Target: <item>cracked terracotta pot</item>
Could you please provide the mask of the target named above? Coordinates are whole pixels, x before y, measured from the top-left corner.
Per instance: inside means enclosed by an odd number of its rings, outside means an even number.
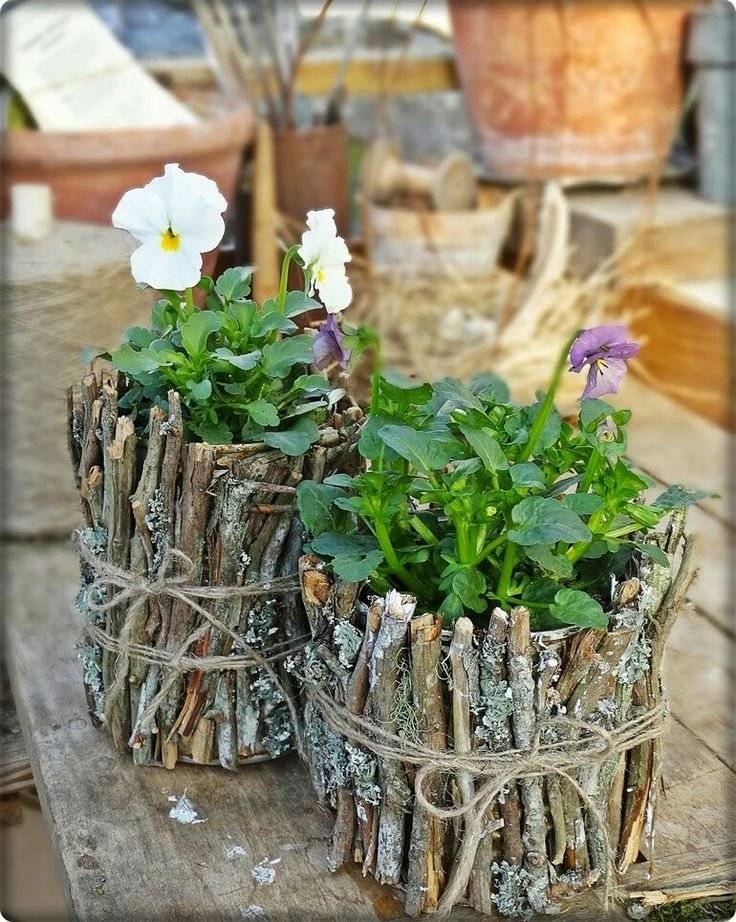
[[[683,101],[682,50],[687,15],[698,4],[681,0],[574,0],[540,0],[524,3],[507,0],[449,0],[460,77],[487,169],[498,180],[632,181],[656,172],[667,154]]]

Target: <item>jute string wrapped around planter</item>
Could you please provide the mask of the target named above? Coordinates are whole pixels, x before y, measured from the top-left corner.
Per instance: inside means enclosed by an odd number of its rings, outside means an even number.
[[[541,722],[537,725],[532,746],[529,750],[512,749],[501,752],[479,751],[463,754],[450,750],[439,751],[408,741],[405,737],[388,731],[341,706],[313,685],[307,684],[306,696],[318,708],[325,723],[349,742],[371,752],[380,759],[413,765],[417,768],[414,784],[416,803],[430,815],[442,821],[465,817],[467,823],[461,846],[461,858],[456,864],[438,906],[438,913],[449,913],[464,891],[474,863],[479,843],[484,834],[502,826],[502,820],[484,829],[484,816],[509,782],[544,778],[552,774],[559,776],[573,787],[598,824],[603,842],[605,859],[604,902],[606,909],[614,888],[614,851],[609,840],[606,823],[598,807],[571,773],[577,770],[599,765],[612,756],[623,753],[642,743],[658,738],[664,733],[669,709],[666,700],[628,720],[610,731],[593,722],[562,715]],[[485,781],[469,801],[453,808],[439,807],[429,799],[426,792],[436,776],[461,774]],[[542,743],[544,729],[574,730],[584,732],[588,736]]]
[[[141,714],[131,736],[130,745],[134,745],[138,733],[150,733],[159,708],[178,679],[186,673],[257,668],[264,670],[285,699],[294,726],[297,749],[302,752],[300,723],[293,698],[283,686],[272,664],[304,648],[307,635],[276,644],[262,652],[255,649],[197,600],[219,600],[291,593],[299,590],[298,577],[282,576],[270,582],[233,586],[202,586],[188,583],[195,565],[183,552],[172,547],[166,550],[156,577],[152,578],[115,566],[99,558],[82,542],[78,542],[79,556],[95,575],[90,587],[89,613],[103,613],[124,604],[128,606],[128,613],[118,636],[114,636],[85,618],[82,633],[107,651],[117,654],[113,683],[107,691],[105,708],[107,720],[125,686],[131,657],[163,668],[167,674],[156,694]],[[203,619],[175,650],[169,651],[133,641],[135,603],[143,599],[163,596],[179,600]],[[227,635],[241,655],[194,656],[188,651],[213,627]],[[104,601],[95,601],[96,591],[109,597]],[[176,561],[183,571],[177,575],[173,572]],[[112,595],[109,590],[120,590]]]

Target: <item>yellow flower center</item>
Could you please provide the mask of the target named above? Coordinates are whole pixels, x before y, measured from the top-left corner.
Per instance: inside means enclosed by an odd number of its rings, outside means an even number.
[[[317,270],[315,277],[315,281],[320,284],[324,281],[326,273],[324,267]]]
[[[161,249],[166,252],[172,252],[177,251],[180,247],[181,241],[181,237],[173,231],[171,227],[170,227],[161,235],[160,242]]]

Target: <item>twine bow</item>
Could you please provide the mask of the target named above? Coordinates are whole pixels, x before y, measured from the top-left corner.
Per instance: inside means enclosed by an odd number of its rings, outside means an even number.
[[[378,757],[417,766],[414,784],[416,804],[430,815],[442,820],[464,817],[465,829],[457,859],[438,906],[438,913],[447,914],[464,894],[480,841],[487,831],[485,814],[507,785],[513,782],[527,782],[555,774],[573,787],[594,819],[600,834],[605,865],[604,903],[607,908],[614,881],[614,855],[605,819],[592,798],[571,773],[594,765],[661,735],[664,730],[669,708],[665,700],[609,730],[589,721],[562,714],[537,723],[531,748],[494,752],[483,750],[464,754],[449,750],[435,750],[407,739],[348,711],[311,683],[307,688],[307,695],[318,708],[326,724],[335,732]],[[464,774],[480,782],[472,799],[453,807],[441,807],[432,802],[429,793],[437,776]]]
[[[83,626],[83,633],[105,650],[117,654],[114,677],[105,697],[105,712],[108,722],[114,705],[125,687],[131,657],[161,667],[167,674],[157,693],[139,716],[130,739],[130,746],[140,736],[151,732],[158,709],[180,677],[187,672],[195,671],[204,673],[227,669],[259,668],[265,671],[281,694],[289,710],[295,734],[297,749],[302,752],[301,732],[295,703],[272,664],[302,649],[308,640],[306,634],[272,645],[263,653],[255,649],[223,621],[201,604],[201,600],[224,600],[296,592],[299,588],[298,578],[290,576],[275,578],[269,582],[230,586],[201,586],[191,582],[195,569],[193,561],[179,549],[169,548],[165,551],[155,577],[123,569],[97,556],[85,542],[78,541],[80,559],[95,575],[89,584],[87,609],[90,614],[105,613],[123,606],[127,607],[126,617],[118,635],[114,636],[87,618]],[[131,637],[137,625],[136,610],[139,602],[156,597],[166,597],[180,601],[204,620],[173,651],[135,642]],[[213,628],[219,630],[231,640],[234,648],[241,651],[239,655],[196,656],[189,649]]]

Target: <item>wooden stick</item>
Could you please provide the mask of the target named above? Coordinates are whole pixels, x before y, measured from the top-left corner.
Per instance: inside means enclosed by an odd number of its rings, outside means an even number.
[[[442,685],[439,674],[439,664],[442,652],[442,619],[436,615],[428,614],[410,621],[410,636],[412,688],[414,706],[417,712],[421,739],[428,746],[439,751],[447,748],[446,725]],[[444,861],[444,830],[442,821],[415,805],[408,854],[406,893],[404,902],[406,913],[411,917],[436,909],[445,878]],[[439,802],[441,791],[440,781],[434,781],[429,792],[431,802]]]
[[[528,612],[525,608],[516,608],[510,613],[507,658],[507,664],[513,705],[512,722],[515,742],[518,749],[527,749],[531,747],[534,737],[534,686]],[[527,897],[533,910],[540,913],[548,901],[548,890],[549,882],[547,865],[545,813],[541,780],[529,779],[520,783],[524,813],[522,840],[525,848],[524,865],[531,879],[527,887]]]
[[[417,602],[412,597],[392,591],[387,596],[382,620],[370,662],[369,696],[370,714],[375,723],[394,732],[398,729],[394,713],[394,702],[399,682],[399,666],[403,657],[407,630]],[[406,835],[406,810],[411,794],[403,767],[393,761],[382,761],[378,764],[382,795],[378,833],[375,875],[379,882],[398,885],[402,880]]]

